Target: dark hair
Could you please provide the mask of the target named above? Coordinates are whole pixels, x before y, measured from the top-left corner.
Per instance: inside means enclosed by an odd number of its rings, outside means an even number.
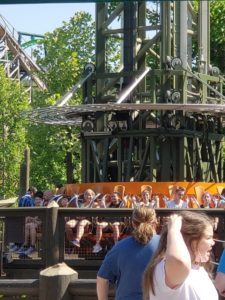
[[[120,199],[121,195],[119,192],[115,191],[110,194],[112,195],[117,195]]]
[[[225,188],[223,188],[221,194],[223,197],[225,194]]]
[[[41,191],[37,191],[34,195],[34,197],[44,198],[43,197],[43,192]]]
[[[180,186],[178,186],[177,188],[176,186],[175,193],[181,192],[185,192],[185,188],[184,188]]]
[[[27,191],[30,193],[36,194],[35,193],[37,192],[37,188],[35,187],[29,187]]]
[[[55,187],[59,189],[63,187],[63,184],[61,183],[55,183]]]

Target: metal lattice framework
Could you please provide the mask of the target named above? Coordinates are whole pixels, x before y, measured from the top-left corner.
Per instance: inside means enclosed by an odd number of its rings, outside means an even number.
[[[35,83],[36,86],[41,89],[46,89],[46,86],[42,80],[38,77],[38,73],[42,70],[39,67],[32,59],[24,50],[21,46],[19,42],[21,39],[21,33],[18,33],[6,19],[0,14],[0,62],[4,67],[7,77],[13,80],[17,80],[24,83],[25,86],[31,97],[31,91],[32,83]]]
[[[35,121],[44,123],[81,126],[82,160],[82,182],[115,181],[217,181],[222,181],[224,177],[223,170],[224,112],[225,98],[223,93],[224,79],[219,73],[218,67],[210,65],[209,29],[210,3],[204,0],[199,2],[198,15],[192,5],[192,1],[140,1],[121,2],[111,11],[108,3],[96,3],[96,69],[91,74],[83,73],[86,80],[82,80],[84,104],[76,107],[66,106],[74,91],[69,93],[63,100],[64,106],[41,109],[29,113],[29,117]],[[116,70],[110,69],[110,61],[107,55],[107,48],[110,41],[119,42],[120,64]],[[148,23],[148,10],[155,15],[154,22]],[[193,43],[197,44],[198,54],[193,56]],[[119,22],[115,28],[114,24],[118,18]]]

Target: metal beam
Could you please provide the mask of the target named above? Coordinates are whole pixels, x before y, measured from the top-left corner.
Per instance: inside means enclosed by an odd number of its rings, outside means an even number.
[[[11,4],[37,4],[54,3],[81,3],[100,2],[111,2],[113,1],[107,0],[103,0],[105,1],[99,0],[92,1],[88,0],[1,0],[1,5],[4,4],[10,5]],[[113,2],[125,2],[125,1],[118,0],[120,1],[115,0]]]

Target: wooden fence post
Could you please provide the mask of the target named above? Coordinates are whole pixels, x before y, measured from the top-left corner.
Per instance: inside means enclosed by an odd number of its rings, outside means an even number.
[[[20,166],[20,185],[19,198],[26,193],[27,189],[28,191],[30,176],[30,147],[29,149],[28,145],[24,151],[24,157],[22,162]]]
[[[58,205],[54,200],[49,206],[48,204],[48,208],[46,216],[46,226],[45,230],[46,242],[45,247],[46,263],[46,267],[52,266],[58,263],[59,263],[59,233],[58,210],[59,206]]]
[[[69,285],[72,280],[76,280],[78,277],[78,273],[69,267],[64,263],[59,263],[46,269],[40,272],[39,296],[39,300],[72,300],[73,296],[69,293],[69,288],[68,290]]]

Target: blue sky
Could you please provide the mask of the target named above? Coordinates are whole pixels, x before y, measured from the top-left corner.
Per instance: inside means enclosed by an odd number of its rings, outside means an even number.
[[[73,16],[76,11],[87,11],[92,14],[94,19],[95,11],[95,3],[75,3],[71,4],[65,3],[63,4],[35,4],[13,5],[0,5],[0,14],[18,31],[37,34],[43,34],[46,32],[52,32],[56,28],[62,26],[62,21],[67,21]]]

